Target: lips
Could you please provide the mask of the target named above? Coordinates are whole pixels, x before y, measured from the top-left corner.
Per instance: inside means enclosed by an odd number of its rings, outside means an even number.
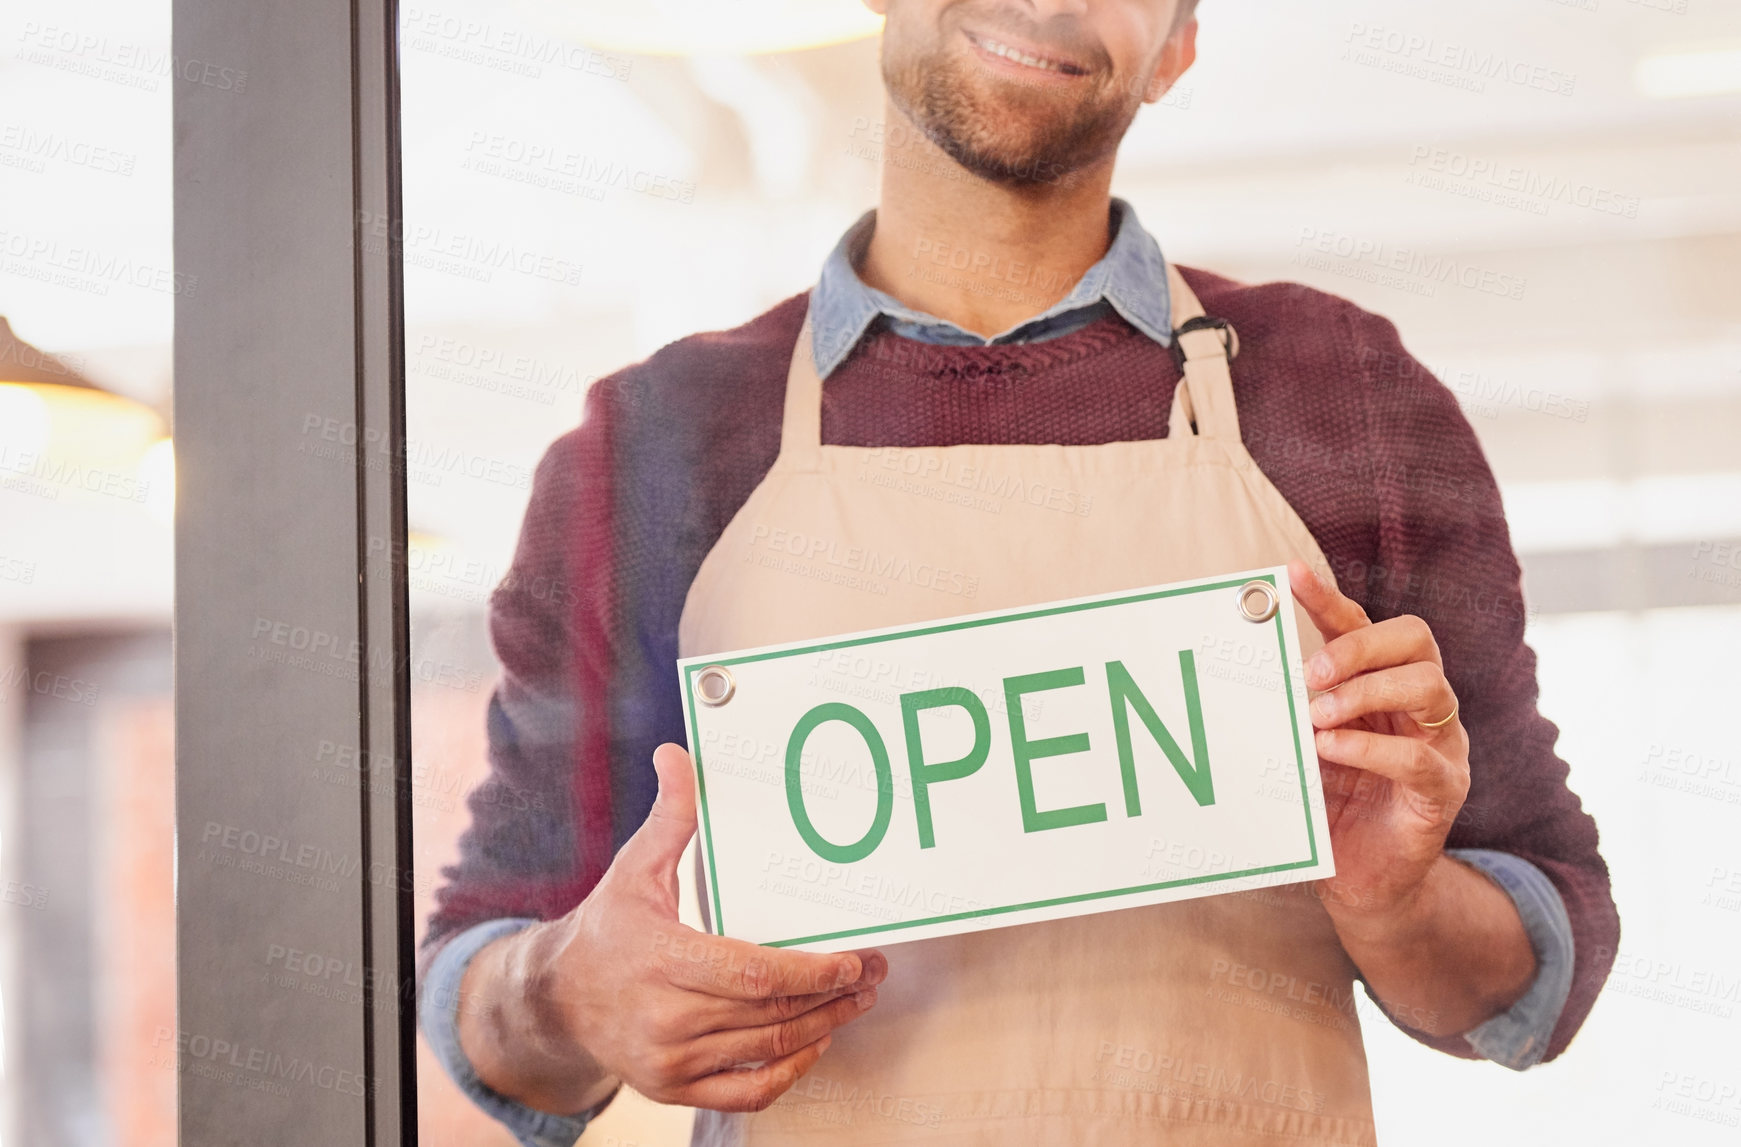
[[[1034,53],[1026,49],[1011,45],[986,34],[971,32],[964,32],[968,39],[980,50],[1021,66],[1068,76],[1078,76],[1087,74],[1087,69],[1066,59]]]

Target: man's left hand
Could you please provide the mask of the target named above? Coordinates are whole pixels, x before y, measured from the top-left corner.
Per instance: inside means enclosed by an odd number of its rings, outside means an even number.
[[[1319,895],[1338,922],[1377,924],[1408,915],[1443,852],[1445,840],[1469,790],[1468,736],[1458,719],[1441,722],[1458,707],[1430,628],[1417,616],[1401,616],[1373,623],[1359,605],[1296,560],[1288,566],[1294,595],[1315,624],[1326,644],[1306,663],[1306,685],[1320,693],[1310,704],[1337,872],[1333,878],[1317,882]]]

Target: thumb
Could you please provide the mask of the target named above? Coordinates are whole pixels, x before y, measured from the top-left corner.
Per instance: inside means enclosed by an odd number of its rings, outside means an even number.
[[[656,871],[674,876],[682,853],[696,830],[695,783],[690,755],[679,745],[669,742],[659,745],[652,757],[658,780],[657,796],[646,820],[626,845],[624,851],[633,850],[636,861]]]

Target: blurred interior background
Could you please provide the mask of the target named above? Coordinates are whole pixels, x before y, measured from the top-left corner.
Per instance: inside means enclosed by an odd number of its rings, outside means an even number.
[[[1523,1074],[1434,1055],[1377,1021],[1365,1024],[1381,1135],[1388,1143],[1732,1143],[1741,1119],[1741,737],[1735,726],[1741,651],[1741,7],[1728,0],[1203,1],[1199,62],[1127,137],[1116,183],[1171,259],[1248,281],[1294,279],[1347,297],[1396,321],[1408,346],[1458,397],[1500,479],[1525,583],[1546,711],[1601,831],[1625,930],[1614,974],[1589,1023],[1561,1062]],[[534,467],[546,444],[576,423],[589,384],[686,333],[735,325],[806,287],[841,231],[875,200],[884,121],[873,19],[854,0],[448,1],[402,6],[406,320],[419,917],[466,821],[464,797],[484,771],[484,712],[494,668],[483,626],[487,596],[505,571]],[[166,0],[22,0],[0,17],[0,426],[0,989],[4,1042],[0,1134],[9,1145],[169,1144],[175,1140],[171,733],[172,330],[175,299],[201,289],[172,268],[170,97],[175,75],[247,97],[247,61],[174,61]],[[511,1142],[456,1094],[426,1054],[419,1079],[423,1142],[437,1146]],[[687,1143],[684,1112],[622,1102],[594,1126],[587,1143]],[[368,772],[336,757],[309,761],[310,784],[359,784]],[[343,987],[263,964],[295,998]],[[238,523],[238,544],[272,544]]]

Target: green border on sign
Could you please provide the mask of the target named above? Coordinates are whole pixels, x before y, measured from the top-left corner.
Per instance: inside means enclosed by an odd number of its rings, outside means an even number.
[[[719,894],[710,819],[696,717],[694,678],[707,665],[727,666],[847,648],[1163,598],[1239,587],[1258,579],[1278,588],[1273,573],[1256,577],[1181,588],[1143,592],[1107,599],[1034,609],[1025,612],[943,623],[866,637],[827,641],[796,648],[710,660],[688,667],[683,679],[704,846],[707,852],[714,934],[724,935],[723,913]],[[1073,895],[787,939],[761,942],[762,946],[783,947],[1033,909],[1291,870],[1312,866],[1319,862],[1288,659],[1283,657],[1282,667],[1310,852],[1305,860],[1245,870]],[[1283,608],[1278,608],[1275,621],[1279,650],[1286,650],[1286,636],[1282,626]]]

